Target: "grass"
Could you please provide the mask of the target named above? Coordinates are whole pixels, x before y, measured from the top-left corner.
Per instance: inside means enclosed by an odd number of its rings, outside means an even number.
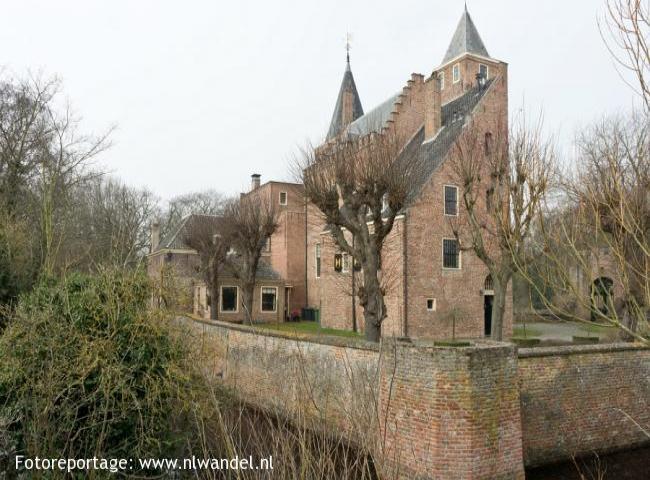
[[[351,338],[362,338],[362,334],[348,330],[343,330],[328,328],[322,328],[316,321],[301,321],[297,322],[273,323],[255,325],[257,327],[270,329],[283,332],[293,333],[301,335],[318,335],[335,336]]]
[[[542,334],[542,332],[538,329],[526,326],[524,330],[524,325],[521,324],[513,326],[513,337],[519,337],[523,338],[530,337],[534,337]]]
[[[612,326],[594,323],[579,323],[579,328],[584,331],[592,333],[601,334],[611,332],[617,327]]]

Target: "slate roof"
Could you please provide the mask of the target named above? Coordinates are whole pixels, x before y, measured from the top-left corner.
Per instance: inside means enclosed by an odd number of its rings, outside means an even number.
[[[366,135],[371,132],[379,132],[386,123],[401,92],[392,96],[369,112],[352,122],[349,126],[347,132],[354,135]]]
[[[184,241],[185,235],[194,222],[209,222],[214,225],[215,233],[218,231],[218,222],[221,217],[213,215],[197,214],[190,214],[181,219],[177,226],[171,230],[167,236],[161,240],[154,252],[166,249],[192,250]],[[282,280],[281,275],[270,266],[264,259],[260,259],[256,275],[257,279],[270,280]],[[224,277],[232,276],[232,266],[226,263],[223,274]],[[239,261],[236,255],[229,255],[229,262],[235,263]]]
[[[154,251],[157,251],[163,249],[186,249],[190,248],[184,243],[184,237],[188,230],[194,222],[207,222],[214,223],[215,233],[217,229],[217,224],[219,217],[214,215],[196,214],[191,214],[182,218],[178,224],[173,228],[163,237]]]
[[[471,115],[474,109],[492,85],[494,79],[489,79],[483,87],[476,86],[461,96],[442,106],[441,129],[432,140],[424,142],[424,126],[416,133],[405,147],[400,157],[404,159],[409,158],[413,155],[417,156],[417,167],[421,172],[417,177],[417,184],[412,190],[412,195],[408,203],[412,203],[418,196],[421,191],[437,168],[442,164],[451,148],[459,137],[467,118]]]
[[[486,57],[489,57],[487,50],[468,12],[466,6],[449,46],[442,62],[444,64],[453,59],[465,53],[472,53]]]
[[[329,140],[335,137],[347,126],[343,120],[344,93],[347,91],[351,92],[353,96],[353,111],[352,120],[355,120],[364,114],[360,99],[353,76],[348,59],[342,82],[328,132],[325,140]]]

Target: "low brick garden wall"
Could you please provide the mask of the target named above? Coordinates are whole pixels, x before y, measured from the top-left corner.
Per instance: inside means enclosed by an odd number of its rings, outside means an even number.
[[[628,344],[610,344],[609,345],[575,346],[522,349],[518,352],[518,362],[524,455],[525,465],[532,466],[549,463],[592,452],[604,452],[633,447],[650,441],[650,348]]]

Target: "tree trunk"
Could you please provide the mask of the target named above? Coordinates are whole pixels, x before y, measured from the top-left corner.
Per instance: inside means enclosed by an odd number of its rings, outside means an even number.
[[[218,320],[218,307],[219,303],[218,286],[215,281],[211,283],[210,290],[210,296],[211,300],[210,311],[210,320]]]
[[[492,310],[492,326],[491,338],[500,342],[503,338],[503,320],[505,313],[507,294],[507,287],[510,279],[503,279],[495,275],[493,277],[494,299]]]
[[[364,309],[364,314],[365,336],[366,340],[374,342],[379,342],[381,335],[381,324],[386,316],[386,311],[383,292],[381,286],[378,276],[378,262],[376,256],[371,254],[366,256],[367,260],[363,265],[364,282],[363,286],[359,288],[359,300]]]
[[[252,325],[253,302],[253,298],[255,286],[256,283],[246,282],[242,284],[242,305],[244,309],[245,316],[245,320],[248,324]]]

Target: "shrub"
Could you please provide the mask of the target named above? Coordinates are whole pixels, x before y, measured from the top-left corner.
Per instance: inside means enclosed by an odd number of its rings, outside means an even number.
[[[59,281],[44,282],[20,302],[13,318],[0,338],[0,418],[9,418],[9,428],[19,452],[31,457],[82,458],[102,457],[107,458],[164,457],[178,453],[190,443],[193,437],[188,422],[182,422],[183,416],[194,416],[195,400],[204,391],[199,375],[194,375],[188,350],[180,338],[172,333],[172,326],[163,311],[149,309],[152,288],[143,272],[104,271],[94,276],[72,275]]]

